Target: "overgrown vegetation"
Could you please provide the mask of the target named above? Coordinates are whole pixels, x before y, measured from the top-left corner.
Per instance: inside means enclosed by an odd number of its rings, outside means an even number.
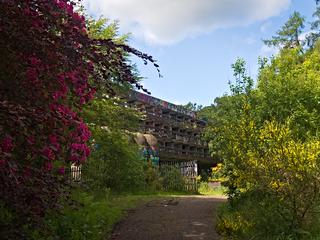
[[[157,193],[141,192],[126,194],[114,194],[108,189],[96,191],[84,191],[80,188],[75,188],[73,191],[72,198],[75,203],[71,206],[65,205],[63,211],[58,214],[54,213],[47,216],[46,220],[47,226],[46,232],[40,231],[31,231],[29,235],[29,240],[50,240],[57,239],[80,240],[85,240],[92,239],[96,240],[109,239],[114,225],[120,221],[126,215],[128,210],[136,207],[141,204],[157,199],[178,194],[177,192],[164,192],[158,191]]]
[[[320,235],[319,219],[320,193],[320,130],[320,41],[313,41],[313,45],[308,48],[294,36],[303,28],[303,19],[299,14],[295,13],[280,31],[267,44],[280,47],[279,53],[271,59],[259,59],[260,68],[256,86],[253,85],[253,79],[246,74],[245,63],[242,59],[238,59],[232,66],[236,82],[230,84],[231,94],[216,99],[213,106],[205,108],[200,112],[209,120],[209,126],[205,136],[209,142],[212,155],[224,161],[223,174],[229,200],[220,210],[217,230],[227,239],[318,239]]]
[[[185,187],[186,181],[182,175],[179,168],[178,168],[174,166],[164,166],[160,169],[159,174],[160,172],[160,181],[163,189],[167,190],[168,191],[181,191],[181,192],[185,191]]]
[[[134,192],[152,193],[164,190],[182,192],[186,181],[176,167],[164,167],[160,170],[149,163],[141,156],[139,146],[132,141],[132,134],[136,131],[140,116],[134,109],[128,108],[121,98],[128,95],[128,91],[134,87],[143,90],[135,67],[126,57],[131,53],[158,66],[151,57],[125,45],[128,35],[118,36],[118,24],[102,18],[96,21],[85,17],[74,9],[76,2],[71,0],[47,1],[32,1],[8,0],[0,3],[0,118],[0,211],[1,237],[5,239],[103,239],[127,208],[134,206],[140,199],[152,199],[152,196],[116,196],[115,193]],[[256,87],[253,80],[246,72],[245,61],[239,58],[233,65],[235,82],[230,83],[231,94],[216,99],[213,106],[204,108],[191,102],[184,106],[209,120],[209,126],[204,137],[209,141],[212,155],[224,162],[208,177],[224,183],[230,201],[220,209],[217,229],[227,239],[319,239],[320,233],[320,113],[320,7],[314,13],[315,21],[311,23],[312,31],[303,42],[299,37],[305,27],[304,18],[296,11],[271,40],[265,40],[266,45],[278,47],[280,52],[270,60],[263,58],[259,59],[259,74]],[[71,164],[83,165],[82,174],[84,188],[73,189],[67,184],[65,172]],[[200,193],[212,194],[212,190],[206,182],[200,182]],[[213,192],[223,192],[225,187],[217,187]]]
[[[135,177],[134,181],[138,181],[137,172],[130,172],[133,165],[135,170],[142,172],[132,148],[125,150],[129,143],[125,141],[121,131],[112,129],[111,135],[107,135],[101,130],[103,125],[107,128],[112,119],[107,123],[102,122],[98,127],[97,122],[89,121],[83,112],[89,102],[94,99],[96,106],[106,95],[113,96],[123,90],[133,86],[142,89],[134,67],[127,59],[128,54],[134,54],[146,62],[152,62],[157,69],[158,66],[151,57],[123,44],[123,39],[115,37],[117,31],[116,24],[106,27],[104,18],[97,21],[87,21],[83,15],[75,9],[79,1],[66,0],[32,1],[9,0],[0,2],[0,33],[0,93],[0,177],[1,239],[30,239],[30,233],[35,234],[37,230],[46,234],[47,227],[46,217],[57,211],[64,211],[64,202],[70,198],[69,186],[66,181],[69,177],[64,175],[71,164],[80,165],[85,163],[94,144],[94,138],[113,141],[112,147],[126,165],[128,171],[123,175],[129,175],[126,179],[116,183],[114,179],[107,179],[105,183],[119,184],[119,190],[129,185],[130,178]],[[136,160],[128,168],[130,158]],[[89,129],[88,124],[94,130],[92,135]]]

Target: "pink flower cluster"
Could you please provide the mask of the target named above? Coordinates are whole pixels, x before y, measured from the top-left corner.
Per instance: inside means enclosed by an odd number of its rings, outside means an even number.
[[[5,153],[10,153],[13,149],[14,147],[12,137],[11,137],[7,135],[2,139],[1,145],[0,143],[1,151]]]
[[[18,90],[26,101],[26,107],[34,107],[34,113],[38,114],[40,120],[43,124],[37,133],[32,129],[24,135],[23,142],[15,141],[18,137],[9,133],[0,140],[0,159],[6,159],[14,148],[18,149],[24,143],[30,157],[35,159],[40,156],[43,160],[43,167],[47,170],[53,170],[53,162],[60,159],[65,160],[61,157],[69,153],[69,160],[76,162],[84,162],[91,151],[85,143],[90,139],[91,134],[87,126],[79,117],[77,112],[81,111],[82,106],[94,97],[96,89],[91,86],[88,80],[90,75],[94,70],[94,63],[87,57],[83,58],[85,44],[89,44],[86,28],[85,17],[74,11],[75,2],[67,0],[54,0],[41,2],[41,8],[28,7],[32,2],[21,5],[21,14],[26,17],[26,28],[33,32],[32,36],[38,39],[34,43],[41,43],[44,31],[50,38],[51,34],[48,30],[55,21],[48,21],[43,18],[43,14],[47,14],[51,20],[58,17],[64,21],[58,27],[61,31],[61,35],[53,35],[54,41],[48,41],[48,45],[37,45],[46,49],[45,54],[37,49],[27,52],[31,54],[17,53],[21,62],[21,83]],[[65,49],[66,43],[70,45],[70,49]],[[63,172],[62,167],[59,172]]]
[[[49,105],[49,109],[52,111],[53,115],[57,116],[58,118],[62,120],[64,124],[68,126],[71,125],[70,122],[71,120],[75,120],[77,118],[77,114],[68,107],[68,106],[60,104],[54,103],[53,103]]]
[[[26,138],[28,139],[26,139],[28,144],[30,145],[34,145],[36,141],[34,136],[31,135]]]
[[[14,147],[13,140],[11,136],[6,135],[2,140],[0,143],[0,157],[1,155],[0,162],[0,167],[1,167],[5,164],[8,157],[12,151]]]
[[[26,59],[29,64],[29,65],[26,70],[25,75],[26,73],[26,80],[27,80],[26,84],[30,84],[34,87],[38,86],[40,83],[39,76],[39,72],[44,69],[42,69],[42,63],[40,59],[34,56],[31,56]]]
[[[88,82],[88,77],[94,68],[92,61],[84,62],[86,66],[80,65],[66,71],[51,75],[52,80],[48,86],[51,90],[50,91],[49,107],[51,116],[62,124],[63,127],[57,128],[48,138],[48,142],[40,149],[40,155],[46,159],[45,168],[48,170],[52,169],[52,161],[59,158],[62,144],[66,145],[71,139],[70,150],[70,159],[74,162],[81,162],[85,161],[91,151],[85,144],[90,138],[91,134],[88,128],[77,115],[75,109],[79,108],[93,98],[96,91]],[[70,34],[75,34],[86,35],[85,22],[84,17],[75,12],[73,4],[65,0],[53,0],[59,10],[56,14],[61,11],[68,16],[64,24],[68,24],[68,21],[72,19],[76,23],[70,30]],[[34,56],[28,57],[29,66],[26,72],[26,76],[29,82],[34,86],[40,84],[40,74],[48,69],[40,59]],[[35,15],[33,27],[39,29],[43,28],[42,19],[38,19],[37,13],[29,12],[28,15]],[[28,145],[32,145],[36,142],[31,136],[27,138]],[[74,47],[80,49],[82,45],[80,40]],[[65,135],[66,138],[60,138],[59,135]],[[55,68],[53,64],[51,67]],[[53,125],[56,126],[57,122]],[[71,130],[68,134],[66,133]]]
[[[95,93],[95,89],[91,87],[88,83],[88,73],[84,72],[80,69],[76,69],[75,71],[66,73],[65,78],[72,84],[75,95],[79,97],[79,103],[82,105],[92,99]]]
[[[59,83],[59,88],[52,93],[52,97],[55,102],[57,102],[62,99],[65,99],[69,92],[71,88],[72,89],[74,94],[78,97],[78,101],[80,105],[82,105],[86,103],[92,99],[93,98],[96,91],[95,88],[91,87],[88,83],[88,73],[82,71],[78,69],[76,69],[76,70],[62,74],[59,74],[57,78],[57,82]]]
[[[77,127],[77,131],[78,135],[76,139],[78,142],[83,141],[81,142],[85,142],[89,140],[91,136],[91,133],[87,125],[82,122],[81,121]]]
[[[45,165],[44,169],[48,171],[51,171],[53,168],[53,163],[49,161],[45,163]]]
[[[53,100],[57,102],[58,100],[62,99],[66,99],[67,93],[68,95],[69,88],[66,83],[64,78],[63,74],[61,74],[57,77],[57,81],[59,85],[59,89],[53,92],[52,96]]]
[[[81,163],[85,162],[86,158],[89,156],[90,152],[90,151],[89,147],[85,144],[74,143],[72,144],[71,145],[71,155],[70,160],[75,163]]]
[[[89,155],[90,154],[90,150],[88,146],[84,143],[86,142],[90,139],[91,135],[91,133],[88,128],[87,125],[82,122],[78,123],[77,128],[70,135],[73,140],[74,144],[71,144],[71,153],[70,160],[73,162],[79,163],[83,163]]]
[[[41,150],[41,155],[47,159],[48,160],[53,160],[55,159],[55,155],[53,151],[50,147],[47,146],[45,147]]]
[[[90,149],[85,143],[89,140],[91,136],[91,132],[89,130],[88,126],[79,119],[76,113],[71,110],[67,106],[59,104],[51,104],[50,107],[52,114],[57,115],[64,125],[70,129],[75,128],[72,130],[67,138],[72,142],[70,145],[70,161],[78,163],[82,163],[86,160],[90,153]],[[42,154],[45,158],[49,160],[53,160],[53,156],[58,154],[59,150],[61,149],[60,145],[61,139],[56,135],[50,135],[48,138],[48,145],[43,150]],[[46,169],[50,169],[50,167],[46,167]],[[62,129],[61,131],[66,131]]]
[[[60,0],[55,0],[55,4],[62,10],[64,11],[69,15],[75,20],[81,22],[79,23],[84,23],[85,19],[84,16],[80,15],[76,12],[74,10],[73,4],[66,1]]]
[[[64,166],[62,166],[58,168],[58,173],[62,175],[66,174],[65,173],[65,169]]]
[[[53,151],[58,152],[60,149],[60,144],[58,142],[58,137],[55,135],[51,135],[48,137],[49,141],[50,147]]]

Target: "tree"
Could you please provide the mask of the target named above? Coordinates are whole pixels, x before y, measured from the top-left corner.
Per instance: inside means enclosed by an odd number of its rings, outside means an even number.
[[[111,40],[93,39],[88,36],[85,17],[74,11],[75,2],[70,0],[31,1],[13,0],[0,2],[0,145],[0,181],[2,185],[0,189],[1,204],[18,216],[14,222],[18,225],[27,224],[26,219],[34,223],[41,219],[50,208],[56,208],[63,192],[63,186],[59,184],[61,179],[56,174],[64,172],[64,167],[72,163],[78,164],[84,162],[90,153],[90,149],[87,143],[90,138],[90,131],[79,114],[84,105],[92,99],[97,89],[103,88],[112,92],[113,82],[130,83],[142,88],[132,73],[132,67],[126,60],[123,53],[132,53],[142,58],[145,62],[150,61],[156,65],[151,57],[125,45],[115,43]],[[22,239],[21,235],[12,238]]]
[[[282,49],[278,55],[269,61],[262,59],[258,61],[260,66],[256,87],[245,90],[251,81],[245,73],[245,65],[243,61],[237,61],[232,66],[234,70],[235,84],[230,84],[231,94],[216,99],[212,106],[204,108],[200,114],[205,114],[208,119],[208,125],[205,134],[212,155],[216,156],[224,162],[223,173],[226,180],[224,184],[228,189],[229,201],[225,209],[221,212],[218,228],[228,239],[262,239],[266,236],[270,239],[279,239],[284,236],[293,239],[310,239],[310,236],[319,236],[319,229],[312,228],[319,223],[320,215],[315,213],[319,207],[320,191],[319,172],[320,166],[318,161],[320,154],[319,136],[320,116],[319,110],[320,86],[319,76],[320,52],[320,46],[318,41],[313,48],[304,53],[298,48]]]
[[[203,106],[202,105],[198,105],[197,103],[188,102],[186,105],[182,105],[183,107],[191,111],[193,111],[197,112],[201,110]]]
[[[112,21],[106,18],[101,17],[97,20],[87,16],[86,24],[87,22],[88,33],[89,37],[93,39],[98,39],[102,41],[107,41],[111,39],[114,42],[120,45],[127,45],[129,40],[130,34],[126,34],[120,35],[118,31],[119,29],[119,21]],[[139,75],[136,65],[131,63],[128,52],[122,50],[122,56],[130,68],[132,75],[136,84],[134,85],[127,81],[123,81],[118,77],[117,73],[110,75],[108,84],[112,84],[109,86],[100,86],[95,96],[97,97],[101,97],[101,94],[109,94],[109,96],[116,95],[125,95],[129,89],[136,87],[145,91],[148,92],[147,90],[142,87],[139,83],[142,78]],[[106,53],[109,51],[107,46],[99,46],[100,50]]]
[[[221,161],[226,160],[222,153],[226,146],[228,140],[225,136],[227,129],[231,126],[239,119],[239,111],[237,102],[238,98],[234,96],[225,95],[225,96],[215,98],[214,102],[211,106],[205,107],[197,114],[201,117],[207,120],[207,126],[204,134],[204,138],[209,142],[211,156]]]
[[[232,68],[234,72],[233,75],[235,78],[235,85],[230,82],[229,83],[230,89],[233,95],[245,94],[249,94],[253,87],[253,79],[249,76],[247,75],[246,70],[246,63],[244,59],[240,58],[238,58],[235,63],[231,65]]]
[[[138,131],[138,125],[139,121],[142,117],[136,109],[128,107],[124,98],[133,87],[132,85],[126,82],[112,81],[112,93],[106,89],[102,88],[98,90],[94,100],[85,106],[82,113],[85,122],[87,123],[92,134],[91,142],[95,147],[92,153],[83,167],[86,177],[88,178],[91,189],[100,189],[110,188],[117,191],[141,189],[144,188],[144,175],[143,168],[144,162],[141,158],[138,147],[132,140],[133,133]],[[101,40],[112,39],[116,42],[123,44],[127,43],[128,38],[128,34],[123,35],[119,35],[118,30],[118,21],[112,22],[107,19],[101,18],[97,20],[89,19],[88,22],[89,35]],[[138,81],[139,77],[138,73],[133,72],[133,75]],[[123,56],[128,60],[128,54],[123,51]]]
[[[294,12],[290,17],[289,19],[276,34],[276,36],[273,36],[272,39],[262,41],[268,46],[273,46],[283,48],[292,48],[301,47],[305,44],[299,39],[300,34],[301,34],[304,27],[304,24],[305,18],[301,16],[299,12]]]
[[[320,63],[319,52],[319,44],[316,44],[313,50],[306,54],[301,53],[298,49],[289,49],[281,53],[278,57],[273,59],[269,65],[260,71],[259,75],[257,92],[259,104],[256,109],[258,113],[261,122],[268,120],[275,120],[280,123],[284,123],[289,119],[291,126],[291,130],[296,133],[296,137],[303,139],[310,137],[319,136],[320,113],[319,110],[320,84],[318,64]]]
[[[317,7],[315,12],[313,13],[313,17],[316,18],[312,23],[311,21],[311,28],[312,32],[311,33],[307,35],[307,43],[309,47],[313,48],[318,39],[319,39],[320,35],[320,7]]]
[[[89,126],[92,136],[92,143],[95,147],[83,167],[86,176],[90,181],[91,189],[102,189],[109,188],[116,191],[131,191],[144,188],[144,174],[143,170],[144,162],[139,153],[138,145],[134,143],[132,134],[138,130],[138,125],[141,118],[140,114],[134,109],[129,107],[125,107],[125,102],[119,99],[109,97],[104,99],[100,97],[92,101],[84,110],[83,114],[84,120]]]
[[[238,124],[238,131],[234,133],[233,138],[228,138],[230,141],[226,149],[229,153],[228,165],[232,167],[231,171],[225,172],[232,183],[231,187],[235,190],[225,212],[220,215],[218,226],[222,234],[228,238],[235,237],[235,239],[248,239],[252,238],[263,239],[268,235],[268,239],[278,239],[282,237],[290,237],[290,239],[312,239],[312,236],[319,236],[319,229],[312,227],[319,222],[319,214],[316,214],[320,197],[319,184],[319,173],[320,167],[317,159],[320,153],[320,142],[316,139],[303,142],[296,141],[287,124],[278,124],[274,122],[265,122],[261,128],[257,129],[252,125]]]
[[[198,115],[204,118],[208,121],[208,126],[204,136],[209,143],[211,155],[223,161],[228,161],[229,157],[226,153],[228,152],[227,149],[231,140],[229,137],[233,138],[236,131],[237,133],[239,129],[238,127],[241,121],[248,124],[252,114],[253,94],[252,92],[253,88],[253,80],[246,72],[246,63],[243,59],[239,58],[231,66],[234,72],[233,74],[235,79],[234,83],[230,82],[229,83],[231,94],[216,98],[212,106],[203,108]]]

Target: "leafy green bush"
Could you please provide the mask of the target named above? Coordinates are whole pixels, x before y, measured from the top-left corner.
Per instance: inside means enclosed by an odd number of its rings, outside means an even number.
[[[284,201],[283,199],[275,198],[274,196],[267,193],[256,190],[255,191],[247,192],[243,194],[238,198],[224,204],[219,208],[218,215],[218,223],[216,227],[217,231],[227,240],[238,239],[277,240],[288,240],[299,239],[314,240],[319,239],[320,234],[319,223],[319,217],[314,218],[309,220],[310,225],[297,229],[292,229],[289,219],[293,220],[292,215],[289,209],[283,209]]]
[[[128,209],[130,209],[143,202],[155,199],[155,196],[150,194],[140,195],[116,195],[111,193],[109,189],[92,192],[86,192],[79,188],[80,189],[73,189],[72,200],[76,202],[72,206],[65,205],[61,214],[52,213],[46,217],[46,228],[40,229],[33,229],[29,234],[27,238],[29,240],[55,240],[59,239],[68,240],[97,240],[108,239],[114,225],[121,220]]]
[[[185,180],[178,167],[164,165],[160,167],[160,171],[161,181],[163,188],[168,191],[184,191],[185,189],[185,184],[186,184]]]
[[[217,229],[226,239],[253,239],[276,240],[280,236],[290,236],[291,232],[287,230],[290,230],[289,222],[283,221],[283,214],[288,217],[290,216],[290,211],[284,212],[282,208],[282,202],[273,196],[257,190],[241,194],[240,198],[233,199],[233,201],[225,204],[219,209]]]
[[[95,129],[94,133],[95,150],[93,151],[83,169],[87,179],[90,181],[88,183],[92,189],[99,189],[110,188],[116,191],[131,191],[144,189],[145,185],[144,172],[144,167],[145,163],[139,155],[139,151],[136,145],[129,142],[126,135],[119,132],[110,132],[103,129]]]
[[[319,111],[320,107],[319,48],[319,41],[314,48],[305,52],[301,49],[282,49],[279,54],[269,62],[262,60],[256,88],[245,84],[251,79],[246,75],[243,62],[238,60],[233,66],[236,83],[230,86],[232,95],[218,98],[213,106],[205,109],[209,122],[206,135],[212,155],[224,161],[223,172],[226,179],[225,184],[228,188],[229,203],[221,210],[218,226],[219,231],[230,239],[320,239],[319,219],[320,215],[319,209],[320,203],[320,142],[319,138],[320,116]]]
[[[149,161],[150,162],[146,162],[144,169],[146,187],[145,191],[146,190],[150,192],[154,192],[163,190],[163,185],[162,187],[161,179],[159,171],[159,168],[152,165],[153,164]]]
[[[225,181],[225,180],[223,176],[223,169],[224,167],[222,163],[218,163],[215,167],[211,168],[211,175],[209,179],[211,181],[216,181],[221,182]]]
[[[238,134],[237,139],[242,140],[249,131],[253,136],[249,137],[253,147],[233,143],[233,148],[237,154],[227,162],[226,166],[232,166],[233,173],[228,173],[229,178],[227,184],[233,188],[230,197],[230,211],[226,211],[221,215],[218,227],[220,231],[230,236],[237,236],[241,239],[260,239],[267,234],[268,239],[276,239],[280,236],[289,236],[293,239],[311,239],[307,237],[319,234],[319,229],[312,228],[314,224],[318,222],[319,216],[318,212],[320,197],[320,140],[311,140],[307,142],[301,142],[294,139],[288,126],[270,122],[258,131],[247,128],[243,130],[244,134]]]
[[[120,214],[118,209],[114,209],[110,207],[108,199],[108,191],[103,198],[101,195],[97,198],[93,195],[82,192],[77,192],[75,198],[81,204],[76,209],[71,207],[67,208],[63,211],[63,215],[52,218],[47,221],[54,235],[58,236],[61,239],[75,240],[96,239],[103,239],[109,229],[107,227],[110,223],[115,221],[115,218]]]

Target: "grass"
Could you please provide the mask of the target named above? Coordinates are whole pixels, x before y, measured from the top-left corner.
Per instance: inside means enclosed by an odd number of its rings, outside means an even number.
[[[226,188],[222,186],[212,186],[214,187],[209,186],[207,182],[200,182],[198,192],[200,193],[198,194],[210,196],[224,197],[226,196],[225,194]]]
[[[48,229],[44,231],[33,231],[29,239],[34,240],[54,240],[58,239],[73,240],[96,240],[109,239],[110,237],[113,226],[122,219],[123,219],[129,210],[147,202],[158,199],[172,197],[177,197],[183,195],[190,195],[190,193],[184,192],[166,192],[162,191],[154,192],[144,191],[132,193],[112,193],[109,189],[94,192],[86,191],[80,188],[75,188],[73,191],[72,198],[76,204],[64,206],[62,214],[52,214],[48,216],[47,221]],[[222,188],[209,188],[208,185],[202,184],[200,187],[200,194],[207,195],[222,196],[224,189]]]
[[[113,226],[127,215],[127,211],[147,202],[158,199],[182,195],[186,195],[186,193],[176,192],[148,192],[126,193],[119,194],[111,193],[109,190],[96,192],[86,192],[80,189],[75,189],[71,198],[77,202],[77,206],[66,206],[62,215],[52,215],[47,220],[50,229],[44,237],[40,232],[33,231],[31,239],[36,240],[43,239],[54,240],[54,239],[77,240],[92,240],[109,239]]]

